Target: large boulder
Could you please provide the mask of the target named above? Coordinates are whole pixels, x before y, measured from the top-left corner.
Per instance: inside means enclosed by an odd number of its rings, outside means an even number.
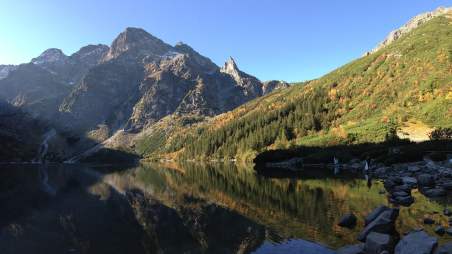
[[[416,178],[412,177],[411,177],[405,176],[407,177],[402,177],[402,181],[404,184],[409,186],[413,188],[416,186],[417,186],[417,182]]]
[[[390,208],[383,211],[363,229],[358,236],[358,240],[362,242],[364,242],[369,234],[372,232],[376,232],[384,234],[394,235],[398,234],[395,228],[395,222],[399,214],[399,210],[394,208]]]
[[[398,243],[395,248],[395,254],[432,254],[434,249],[437,247],[438,243],[437,238],[429,235],[423,231],[412,231],[404,237]]]
[[[394,247],[394,243],[393,239],[390,235],[378,233],[376,232],[372,232],[367,236],[364,249],[366,254],[379,254],[383,252],[384,251],[392,252]]]
[[[343,227],[352,228],[356,226],[357,221],[357,217],[352,213],[347,213],[349,214],[344,215],[340,220],[338,224],[339,226]]]
[[[364,244],[354,244],[356,245],[351,245],[345,246],[341,248],[336,251],[337,254],[364,254]]]
[[[390,209],[390,208],[384,205],[380,205],[380,206],[374,209],[371,213],[366,216],[365,220],[365,224],[366,226],[371,222],[377,218],[382,212],[387,210]]]

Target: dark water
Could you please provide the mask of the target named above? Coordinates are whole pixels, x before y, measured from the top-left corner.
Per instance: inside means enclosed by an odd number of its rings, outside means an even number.
[[[323,169],[309,169],[297,175],[257,175],[251,166],[238,166],[221,164],[209,165],[161,165],[147,164],[138,166],[101,166],[93,167],[77,165],[0,165],[0,253],[186,253],[285,253],[326,254],[342,245],[356,243],[355,239],[363,224],[362,218],[376,206],[387,203],[385,195],[379,194],[383,187],[379,182],[370,183],[360,176],[338,175]],[[416,203],[409,208],[402,208],[398,223],[398,229],[400,233],[423,226],[422,219],[427,214],[446,226],[448,219],[440,214],[443,209],[452,204],[452,200],[430,200],[415,192]],[[359,218],[358,226],[352,230],[340,228],[336,224],[340,217],[350,211],[354,212]],[[452,241],[451,236],[443,236],[439,242]],[[433,234],[433,226],[427,226],[426,230]]]

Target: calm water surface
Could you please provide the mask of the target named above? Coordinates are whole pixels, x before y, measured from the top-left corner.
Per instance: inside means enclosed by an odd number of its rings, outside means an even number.
[[[26,165],[0,165],[0,253],[205,253],[287,253],[326,254],[343,245],[353,243],[363,224],[362,218],[374,208],[381,204],[387,204],[386,196],[378,193],[384,188],[380,182],[368,182],[362,176],[341,174],[335,175],[327,169],[308,169],[295,175],[259,175],[249,166],[238,166],[225,164],[205,165],[192,164],[180,165],[143,164],[139,166]],[[402,233],[411,229],[423,226],[422,219],[427,214],[446,226],[447,218],[441,215],[441,211],[452,203],[452,199],[430,200],[414,191],[415,204],[408,208],[402,208],[398,222],[398,230]],[[351,230],[336,226],[340,217],[351,210],[359,217],[358,227]],[[443,236],[439,241],[444,242],[452,241],[451,236]],[[426,230],[433,234],[433,226],[427,226]]]

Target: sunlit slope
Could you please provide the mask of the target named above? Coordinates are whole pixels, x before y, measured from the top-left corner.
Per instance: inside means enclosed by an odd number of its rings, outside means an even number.
[[[150,157],[156,156],[186,158],[213,158],[217,157],[240,158],[251,158],[258,152],[273,148],[286,148],[299,145],[329,145],[384,141],[388,134],[409,121],[416,121],[430,127],[452,127],[452,19],[450,13],[428,21],[388,46],[372,54],[363,57],[343,66],[319,79],[278,91],[250,102],[232,111],[208,120],[203,119],[187,123],[175,116],[170,126],[163,124],[139,143],[142,152]],[[159,142],[151,142],[156,148],[147,149],[146,141],[152,140],[157,132],[160,136]]]

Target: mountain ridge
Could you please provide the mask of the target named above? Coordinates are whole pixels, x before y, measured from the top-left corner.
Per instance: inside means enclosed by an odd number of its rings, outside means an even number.
[[[140,149],[148,158],[182,159],[222,159],[227,158],[247,160],[266,150],[283,149],[300,146],[321,146],[383,142],[395,132],[399,131],[407,123],[419,121],[430,128],[451,127],[452,119],[452,91],[450,85],[452,81],[452,45],[449,39],[452,34],[450,15],[440,15],[421,24],[392,43],[371,54],[355,60],[317,79],[263,96],[247,103],[232,111],[186,128],[181,125],[169,132],[165,124],[155,131],[156,135],[149,134],[149,140],[159,140],[155,137],[164,133],[162,140],[157,148],[147,149],[146,142],[142,141]]]
[[[100,143],[112,137],[116,137],[115,133],[139,133],[170,114],[191,115],[198,117],[211,117],[230,110],[250,100],[276,89],[286,87],[288,83],[266,84],[256,78],[239,70],[235,62],[233,72],[225,72],[208,58],[200,54],[187,44],[181,43],[172,46],[155,37],[141,28],[127,28],[112,41],[110,46],[100,44],[86,46],[69,56],[65,55],[61,49],[50,48],[27,64],[23,64],[11,69],[4,67],[0,70],[5,76],[0,81],[0,97],[31,114],[34,118],[47,121],[63,133],[73,133],[69,136],[80,136],[82,141],[87,138]]]

